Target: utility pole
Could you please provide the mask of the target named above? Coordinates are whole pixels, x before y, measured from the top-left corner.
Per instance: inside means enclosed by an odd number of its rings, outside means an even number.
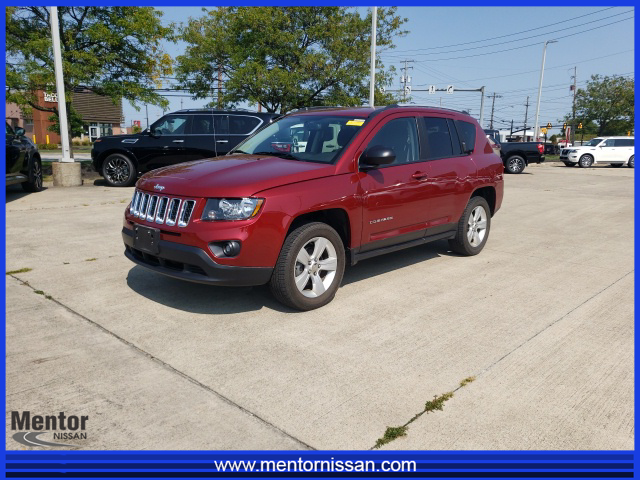
[[[539,118],[541,97],[544,71],[546,56],[546,52],[548,44],[553,43],[557,43],[557,40],[548,40],[544,42],[542,61],[540,76],[539,85],[535,118],[534,135],[534,141],[537,141],[539,135],[538,131],[539,125]]]
[[[146,127],[148,130],[149,126],[149,121],[148,108],[148,104],[145,104],[146,116]]]
[[[372,20],[371,43],[370,75],[369,107],[374,107],[375,85],[375,73],[376,43],[377,15],[377,7],[372,7]]]
[[[411,80],[408,74],[409,70],[414,68],[412,67],[408,67],[407,63],[413,63],[415,60],[409,60],[405,59],[403,62],[405,66],[400,69],[404,71],[404,73],[401,78],[401,82],[403,85],[402,89],[403,93],[403,103],[406,103],[407,91],[407,87]]]
[[[514,122],[512,118],[511,123],[510,134],[510,138],[512,138],[513,134],[513,122]]]
[[[575,126],[576,103],[577,83],[577,66],[574,66],[574,75],[572,76],[573,80],[573,84],[572,86],[573,94],[572,115],[572,130],[571,128],[572,143],[574,143],[574,133],[575,129],[573,126]]]
[[[523,141],[526,142],[526,133],[527,125],[528,107],[530,106],[529,101],[529,96],[527,96],[527,101],[525,106],[526,106],[524,122],[523,137]]]
[[[75,162],[71,156],[70,152],[69,135],[67,116],[65,90],[63,76],[62,58],[61,53],[58,14],[57,7],[50,7],[50,18],[53,49],[56,86],[58,105],[58,116],[62,150],[62,155],[61,162]]]
[[[482,129],[484,127],[483,123],[484,117],[484,108],[485,90],[485,86],[481,87],[481,103],[480,108],[479,123]]]
[[[217,77],[217,85],[218,89],[217,96],[217,104],[218,108],[221,108],[221,93],[222,85],[221,87],[222,77],[222,73],[221,66],[218,66]]]
[[[183,109],[183,98],[180,99],[181,109]]]
[[[490,129],[494,130],[493,129],[494,124],[493,121],[494,117],[495,101],[496,98],[502,98],[502,96],[498,95],[497,96],[495,92],[490,96],[492,99],[492,104],[490,122]]]

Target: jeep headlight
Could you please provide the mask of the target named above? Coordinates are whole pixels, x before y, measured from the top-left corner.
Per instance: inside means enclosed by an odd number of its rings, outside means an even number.
[[[256,216],[264,202],[263,198],[223,198],[219,199],[208,199],[203,212],[202,217],[202,221],[233,220],[244,220]]]

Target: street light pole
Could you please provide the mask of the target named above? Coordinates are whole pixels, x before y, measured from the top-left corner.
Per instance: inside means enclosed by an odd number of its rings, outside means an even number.
[[[539,135],[538,131],[539,127],[539,115],[540,111],[541,95],[543,80],[544,69],[546,57],[546,52],[548,44],[553,43],[557,43],[557,40],[548,40],[544,42],[542,61],[540,76],[538,93],[535,119],[534,134],[534,141],[536,141]]]
[[[374,107],[375,81],[375,72],[376,38],[377,14],[377,7],[372,7],[372,23],[371,42],[370,81],[369,103],[370,107]]]
[[[75,162],[71,156],[70,149],[68,125],[67,119],[66,102],[63,74],[60,41],[58,14],[57,7],[50,7],[50,17],[52,40],[54,59],[54,64],[58,105],[58,116],[62,150],[62,155],[61,162]]]

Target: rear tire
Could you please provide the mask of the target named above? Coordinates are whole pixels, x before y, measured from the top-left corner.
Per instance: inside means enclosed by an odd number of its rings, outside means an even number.
[[[592,166],[594,162],[594,160],[593,156],[586,154],[582,156],[581,156],[578,163],[581,168],[588,168]]]
[[[270,281],[270,287],[273,294],[278,301],[294,309],[306,311],[321,307],[332,301],[342,281],[345,265],[345,251],[341,237],[333,228],[326,224],[318,222],[314,222],[299,227],[289,234],[285,240]]]
[[[134,164],[126,155],[118,153],[110,155],[104,160],[101,173],[108,185],[115,187],[127,187],[133,185],[137,176],[137,171]]]
[[[505,171],[511,174],[519,174],[523,172],[525,168],[526,164],[525,159],[518,155],[514,155],[510,157],[505,161]]]
[[[477,196],[471,198],[458,223],[455,238],[449,240],[449,247],[455,252],[462,255],[469,256],[476,255],[481,252],[489,236],[491,220],[491,215],[489,206],[486,200],[482,197]]]
[[[632,155],[629,160],[628,163],[628,167],[630,168],[634,168],[634,155]]]
[[[39,192],[43,190],[43,184],[42,167],[40,159],[34,158],[30,163],[28,176],[29,180],[21,184],[24,191],[29,192]]]

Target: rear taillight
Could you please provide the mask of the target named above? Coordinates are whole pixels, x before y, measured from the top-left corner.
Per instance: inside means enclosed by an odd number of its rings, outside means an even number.
[[[542,144],[538,144],[537,147],[538,150],[540,154],[544,153],[544,146]]]

